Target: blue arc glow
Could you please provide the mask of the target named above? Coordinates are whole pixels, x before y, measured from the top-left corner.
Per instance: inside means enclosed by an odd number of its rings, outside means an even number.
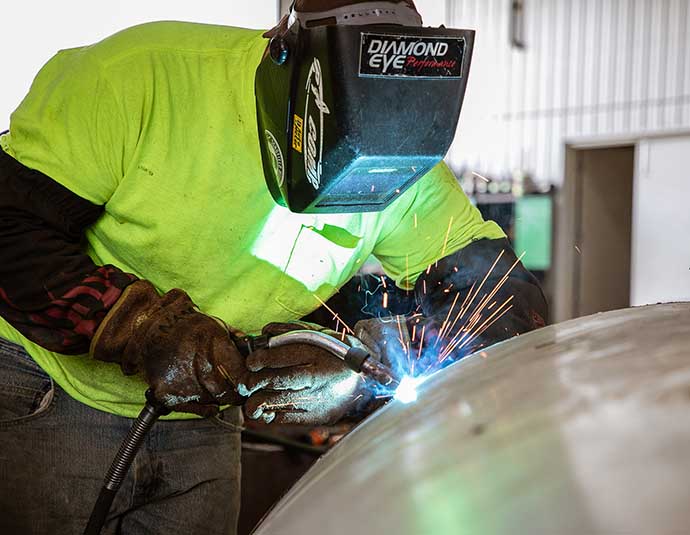
[[[422,379],[408,376],[406,376],[401,379],[400,383],[395,392],[394,398],[405,404],[411,403],[417,400],[417,388],[422,381]]]

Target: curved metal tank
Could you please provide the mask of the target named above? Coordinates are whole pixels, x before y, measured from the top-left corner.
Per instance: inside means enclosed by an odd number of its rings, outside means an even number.
[[[489,348],[485,358],[475,354],[435,375],[421,386],[419,401],[407,406],[394,401],[365,421],[313,466],[258,527],[255,535],[353,534],[537,534],[690,534],[690,303],[681,303],[628,309],[577,319],[537,331]]]

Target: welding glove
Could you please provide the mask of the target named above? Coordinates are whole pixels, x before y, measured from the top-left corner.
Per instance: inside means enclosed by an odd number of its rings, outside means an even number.
[[[224,322],[200,312],[189,296],[182,290],[174,289],[160,296],[149,281],[140,280],[127,287],[100,325],[91,343],[90,353],[97,360],[119,363],[124,374],[130,375],[142,372],[156,399],[172,410],[193,413],[203,416],[211,416],[217,413],[220,405],[239,405],[244,401],[234,387],[242,382],[246,374],[243,357],[234,344]]]
[[[473,242],[462,249],[440,260],[418,278],[415,287],[415,295],[425,317],[416,328],[417,333],[425,332],[424,347],[435,348],[441,357],[451,361],[503,340],[543,327],[548,314],[547,302],[538,281],[530,272],[526,270],[513,251],[507,239],[483,240]]]
[[[411,347],[407,320],[405,316],[398,315],[387,317],[366,319],[358,321],[354,327],[355,336],[368,350],[373,357],[400,375],[404,374],[406,370],[405,362],[410,361],[408,357]]]
[[[282,424],[322,425],[335,423],[344,417],[356,413],[372,399],[369,388],[362,377],[349,369],[341,359],[325,350],[309,344],[293,344],[275,348],[258,350],[247,356],[246,365],[250,372],[246,383],[240,386],[240,392],[249,397],[245,405],[245,415],[251,419]],[[339,335],[320,326],[303,322],[288,323],[272,323],[264,327],[262,334],[273,336],[296,330],[311,330],[324,331],[335,337]],[[350,344],[357,343],[354,339],[346,337],[344,341]]]

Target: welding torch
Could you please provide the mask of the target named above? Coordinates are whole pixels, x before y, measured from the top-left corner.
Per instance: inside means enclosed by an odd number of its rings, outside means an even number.
[[[237,347],[245,356],[254,351],[264,348],[275,348],[292,344],[304,344],[319,347],[342,360],[348,368],[364,377],[377,383],[387,389],[394,390],[400,383],[400,378],[388,367],[379,361],[363,346],[351,346],[335,337],[321,331],[309,330],[295,330],[286,333],[270,336],[266,335],[252,336],[246,336],[235,340]]]

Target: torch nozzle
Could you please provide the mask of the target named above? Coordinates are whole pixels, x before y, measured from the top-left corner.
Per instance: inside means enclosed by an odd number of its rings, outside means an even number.
[[[400,381],[391,369],[386,366],[372,357],[370,355],[361,365],[359,373],[375,381],[388,389],[395,390],[400,383]]]

